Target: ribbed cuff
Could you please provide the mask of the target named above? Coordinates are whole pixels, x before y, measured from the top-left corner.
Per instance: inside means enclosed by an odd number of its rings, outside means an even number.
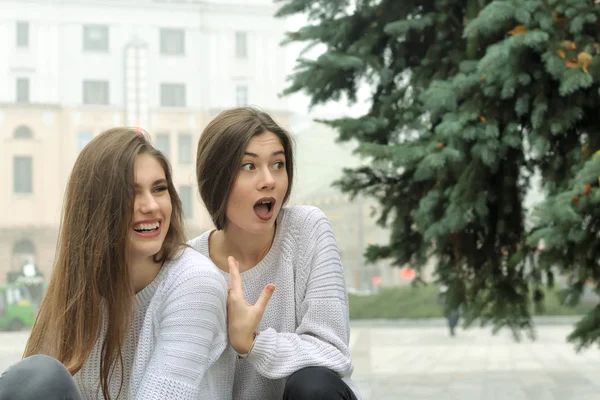
[[[269,328],[260,332],[255,341],[254,346],[251,351],[246,360],[257,367],[261,365],[268,364],[273,356],[276,348],[277,340],[277,333],[273,328]]]

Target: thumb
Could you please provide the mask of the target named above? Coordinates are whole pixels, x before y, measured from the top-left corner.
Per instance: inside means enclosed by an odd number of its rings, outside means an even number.
[[[263,290],[260,296],[254,306],[258,313],[259,321],[263,315],[269,301],[270,300],[275,289],[275,284],[268,284]]]

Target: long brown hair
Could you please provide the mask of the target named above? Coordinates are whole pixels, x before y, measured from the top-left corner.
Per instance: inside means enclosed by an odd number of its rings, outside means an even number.
[[[100,381],[104,399],[109,400],[109,379],[117,360],[123,366],[121,351],[129,328],[134,305],[134,293],[126,263],[125,243],[133,212],[134,182],[134,164],[138,155],[146,153],[152,155],[163,167],[172,204],[170,226],[161,250],[154,258],[155,263],[172,259],[184,242],[184,229],[181,202],[174,187],[169,163],[163,154],[152,146],[144,133],[132,128],[115,128],[106,131],[94,138],[80,153],[73,168],[67,187],[54,267],[47,292],[43,300],[24,353],[24,357],[36,354],[48,354],[63,363],[73,375],[82,368],[98,340],[102,339]],[[104,319],[106,323],[106,335],[100,339]]]
[[[273,120],[270,115],[258,109],[251,107],[239,107],[223,111],[208,124],[201,135],[197,149],[196,168],[198,188],[202,199],[217,229],[221,230],[225,228],[227,222],[226,215],[227,204],[232,187],[236,179],[243,154],[252,138],[266,132],[273,132],[279,139],[284,149],[285,164],[288,180],[288,188],[283,201],[283,205],[287,201],[292,189],[294,171],[293,152],[293,140],[290,134]]]

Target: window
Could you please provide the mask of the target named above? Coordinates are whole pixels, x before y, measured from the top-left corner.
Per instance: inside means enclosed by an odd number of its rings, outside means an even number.
[[[161,104],[162,107],[186,107],[186,101],[185,84],[166,83],[162,83],[160,88]]]
[[[183,55],[185,52],[185,32],[180,29],[160,29],[160,50],[161,54],[168,55]]]
[[[245,85],[237,85],[236,90],[236,102],[237,106],[246,106],[248,103],[248,87]]]
[[[247,36],[246,32],[236,32],[235,35],[235,53],[237,58],[246,58],[247,56]]]
[[[25,194],[30,194],[33,192],[32,187],[32,156],[15,156],[13,159],[13,187],[14,193]]]
[[[156,148],[164,154],[167,159],[170,159],[170,137],[168,133],[162,133],[156,135]]]
[[[79,132],[77,138],[77,153],[80,153],[87,144],[88,143],[92,140],[93,136],[92,132]]]
[[[83,30],[83,51],[90,51],[107,52],[109,48],[108,26],[104,25],[84,25]]]
[[[98,105],[109,105],[109,83],[106,81],[97,81],[87,80],[83,82],[83,104]]]
[[[193,216],[193,202],[192,187],[189,185],[181,185],[179,189],[179,194],[181,199],[184,217],[186,219],[191,219]]]
[[[16,24],[16,43],[17,47],[21,48],[25,48],[29,47],[29,22],[19,21]]]
[[[33,138],[33,134],[30,128],[26,126],[22,125],[21,125],[14,130],[13,134],[13,138],[16,139],[31,139]]]
[[[17,242],[13,245],[13,256],[17,256],[26,259],[24,258],[35,259],[35,246],[30,240],[26,239],[22,239]],[[20,260],[23,261],[25,260]]]
[[[186,165],[192,164],[192,136],[189,134],[178,134],[178,150],[179,164]]]
[[[21,103],[28,103],[29,101],[29,79],[27,78],[17,78],[16,83],[16,102]]]

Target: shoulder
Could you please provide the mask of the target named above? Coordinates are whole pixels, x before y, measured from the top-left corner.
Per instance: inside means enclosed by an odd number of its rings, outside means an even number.
[[[194,250],[198,252],[206,257],[209,257],[208,244],[209,237],[213,230],[212,229],[205,232],[199,236],[188,241],[187,244],[189,246]]]
[[[281,225],[285,229],[298,230],[301,232],[309,232],[315,230],[316,228],[327,229],[331,229],[329,220],[323,211],[317,207],[304,205],[285,207],[282,211]]]
[[[302,205],[285,208],[278,229],[281,228],[284,241],[291,245],[287,247],[296,249],[295,256],[301,260],[307,260],[312,258],[311,254],[320,251],[319,249],[335,244],[335,240],[332,227],[328,218],[322,210],[313,206],[306,206]]]
[[[332,273],[337,276],[341,270],[341,263],[336,241],[330,221],[322,210],[313,206],[294,206],[285,209],[282,219],[282,224],[287,235],[287,239],[292,245],[286,247],[294,249],[293,256],[297,265],[296,270],[299,274],[299,278],[301,282],[317,281]]]
[[[207,287],[216,286],[227,291],[227,284],[223,275],[215,264],[207,257],[190,247],[184,247],[178,253],[176,257],[165,266],[169,268],[167,272],[168,276],[166,280],[172,284],[169,286],[195,286],[199,289],[203,290]]]
[[[208,258],[188,247],[180,249],[177,257],[164,265],[165,271],[164,284],[156,296],[158,305],[156,309],[157,322],[162,329],[171,330],[186,324],[196,326],[204,317],[218,322],[212,325],[215,330],[226,326],[226,318],[227,284],[223,276],[215,265]]]

